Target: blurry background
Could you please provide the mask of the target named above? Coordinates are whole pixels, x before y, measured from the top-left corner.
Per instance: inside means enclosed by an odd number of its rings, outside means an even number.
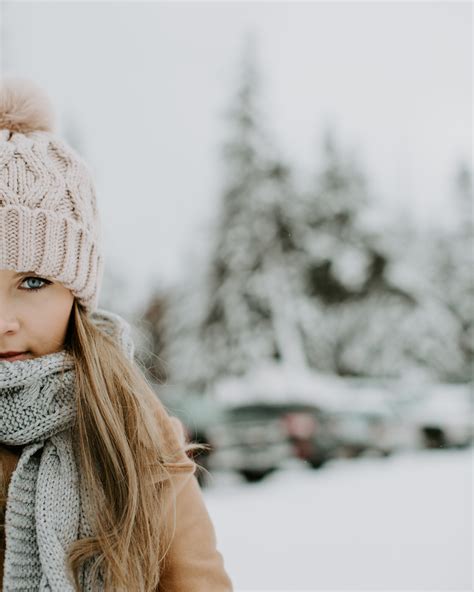
[[[139,346],[137,356],[169,411],[183,419],[191,439],[209,443],[209,453],[196,459],[202,467],[198,475],[228,568],[237,589],[471,589],[472,517],[473,220],[472,215],[472,5],[468,2],[1,2],[1,74],[30,77],[47,89],[57,109],[60,133],[84,156],[95,172],[103,227],[106,269],[99,306],[119,312],[133,324]]]

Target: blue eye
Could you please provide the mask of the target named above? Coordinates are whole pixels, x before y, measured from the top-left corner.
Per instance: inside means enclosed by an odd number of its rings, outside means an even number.
[[[24,279],[22,282],[23,283],[31,280],[36,281],[42,282],[42,285],[35,287],[26,288],[26,292],[27,291],[36,291],[40,290],[46,286],[47,285],[51,284],[52,283],[48,280],[38,277],[31,276]]]

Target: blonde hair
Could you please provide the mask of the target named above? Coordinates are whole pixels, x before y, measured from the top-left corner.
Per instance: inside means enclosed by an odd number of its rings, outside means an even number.
[[[105,590],[117,591],[152,592],[157,589],[162,563],[174,534],[165,532],[164,514],[167,510],[164,493],[171,476],[165,465],[182,457],[183,447],[186,455],[207,447],[196,443],[184,443],[182,450],[176,450],[175,442],[170,446],[169,437],[163,429],[156,414],[167,414],[138,363],[129,360],[116,342],[95,325],[83,306],[75,299],[64,346],[74,356],[76,377],[77,417],[77,450],[80,469],[79,474],[92,502],[89,519],[95,535],[74,541],[67,551],[67,561],[76,589],[80,591],[79,568],[88,561],[92,562],[92,577],[96,580],[99,569],[103,570]]]

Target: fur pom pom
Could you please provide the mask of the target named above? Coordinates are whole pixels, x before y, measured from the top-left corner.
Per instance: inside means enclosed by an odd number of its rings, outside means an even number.
[[[13,132],[27,133],[37,131],[53,132],[54,128],[54,116],[52,104],[47,94],[36,84],[26,79],[18,78],[4,78],[0,83],[0,129],[7,129]]]

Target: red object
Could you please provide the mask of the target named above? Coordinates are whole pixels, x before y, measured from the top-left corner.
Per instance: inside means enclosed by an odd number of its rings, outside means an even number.
[[[308,438],[312,436],[316,430],[317,426],[317,421],[315,417],[307,413],[296,412],[294,413],[289,413],[284,416],[284,423],[288,435],[294,438]]]

